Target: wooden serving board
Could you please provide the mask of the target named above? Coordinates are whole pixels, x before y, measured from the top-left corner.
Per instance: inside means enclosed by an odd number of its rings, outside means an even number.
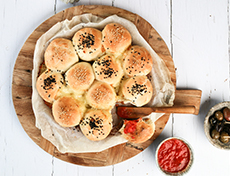
[[[172,58],[165,42],[152,26],[145,20],[138,15],[125,10],[110,6],[92,5],[86,6],[82,5],[80,6],[76,6],[65,10],[55,15],[48,19],[35,29],[24,44],[18,55],[13,72],[12,93],[14,106],[19,120],[25,131],[34,142],[44,150],[55,157],[65,161],[79,165],[90,166],[105,166],[115,164],[131,158],[144,150],[157,138],[164,128],[169,118],[170,114],[166,114],[156,121],[156,130],[152,138],[143,144],[135,145],[128,143],[121,144],[98,153],[84,153],[76,154],[70,153],[62,154],[48,141],[42,137],[39,129],[35,127],[35,119],[31,104],[32,86],[32,77],[31,73],[33,68],[33,56],[36,42],[42,34],[43,34],[55,24],[66,19],[72,19],[73,16],[89,13],[102,17],[106,17],[114,14],[127,19],[134,23],[142,36],[165,62],[170,72],[171,79],[176,87],[176,77],[174,64]],[[178,105],[196,105],[199,111],[201,91],[191,90],[177,90],[175,103]]]

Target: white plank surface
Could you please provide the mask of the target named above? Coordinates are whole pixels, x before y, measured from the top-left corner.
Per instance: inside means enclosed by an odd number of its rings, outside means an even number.
[[[30,139],[21,126],[14,111],[11,95],[12,72],[17,55],[26,39],[38,25],[54,14],[72,6],[71,4],[65,4],[59,0],[42,0],[38,1],[20,0],[9,0],[7,1],[0,1],[0,69],[3,76],[0,80],[0,105],[1,109],[0,138],[0,175],[7,176],[26,175],[24,176],[39,175],[49,175],[54,176],[69,175],[86,176],[90,175],[101,176],[126,176],[162,175],[157,169],[154,156],[157,145],[164,139],[171,136],[178,136],[184,138],[192,145],[195,156],[195,161],[191,171],[186,175],[230,175],[230,152],[221,150],[214,147],[209,143],[204,134],[203,125],[204,118],[210,107],[219,102],[229,100],[229,6],[229,0],[221,0],[217,1],[211,0],[144,0],[80,0],[79,5],[97,4],[110,5],[128,10],[139,15],[148,21],[159,33],[165,41],[173,56],[174,62],[177,69],[177,88],[194,88],[203,90],[201,109],[199,116],[191,115],[177,115],[173,114],[160,136],[142,153],[124,162],[112,166],[102,167],[86,167],[70,164],[55,158],[42,150]]]
[[[172,40],[173,44],[173,54],[175,65],[177,68],[177,87],[182,88],[197,88],[202,90],[201,110],[198,116],[192,115],[175,115],[173,127],[173,135],[182,137],[190,142],[194,150],[195,160],[193,167],[190,173],[192,175],[196,175],[198,170],[200,175],[222,175],[230,175],[230,167],[223,167],[221,160],[225,160],[226,165],[230,166],[230,151],[222,151],[212,146],[207,140],[204,132],[203,123],[205,117],[211,107],[220,102],[229,100],[229,64],[228,41],[228,16],[227,11],[228,5],[228,1],[222,0],[215,4],[215,1],[204,0],[200,1],[198,0],[188,1],[178,0],[172,2],[172,30],[173,36]],[[215,169],[213,168],[221,168],[221,170]]]
[[[52,157],[39,148],[28,136],[24,131],[18,120],[14,110],[11,95],[11,90],[12,74],[14,63],[23,44],[29,35],[37,26],[47,18],[53,15],[53,2],[47,2],[43,1],[43,3],[36,1],[35,2],[29,1],[16,1],[10,0],[8,1],[0,1],[0,52],[0,69],[3,76],[0,82],[0,100],[1,114],[0,118],[2,122],[0,125],[0,166],[0,175],[34,175],[35,172],[38,175],[50,175],[52,171]],[[43,9],[46,13],[41,13],[41,9]]]

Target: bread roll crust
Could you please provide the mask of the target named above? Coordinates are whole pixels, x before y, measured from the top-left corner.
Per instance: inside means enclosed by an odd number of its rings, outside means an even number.
[[[72,40],[70,40],[63,38],[57,38],[53,40],[52,40],[50,44],[48,46],[44,54],[45,64],[48,69],[54,70],[59,72],[63,72],[65,71],[71,66],[79,60],[71,41]]]
[[[148,103],[151,99],[153,94],[153,90],[151,82],[150,82],[146,76],[136,76],[134,77],[129,78],[126,80],[124,80],[121,86],[121,90],[122,94],[126,100],[128,100],[134,105],[139,107],[144,105]]]
[[[130,77],[143,75],[147,75],[152,69],[153,61],[151,56],[149,52],[144,47],[135,45],[135,46],[130,47],[124,54],[122,59],[123,63],[122,65],[125,73],[127,75]]]
[[[109,111],[101,110],[97,110],[91,109],[86,112],[84,117],[80,124],[80,126],[81,130],[86,137],[90,140],[95,141],[97,141],[105,139],[109,134],[112,128],[112,116],[110,112]]]
[[[75,91],[80,92],[78,93],[82,93],[85,91],[90,87],[93,82],[95,78],[94,73],[92,67],[89,63],[85,62],[80,62],[72,66],[66,73],[66,77],[65,75],[66,82],[69,87]]]
[[[58,93],[61,89],[64,83],[64,81],[63,76],[59,73],[53,71],[47,70],[41,74],[38,78],[36,84],[36,88],[40,96],[47,102],[52,103],[57,97]]]
[[[135,121],[131,120],[125,120],[123,125],[120,131],[122,134],[122,136],[130,142],[135,143],[142,143],[146,141],[152,137],[155,131],[154,126],[154,125],[150,119],[146,119],[144,120],[141,118]]]
[[[103,82],[97,81],[95,81],[91,87],[89,89],[86,94],[86,100],[91,107],[98,109],[111,109],[115,104],[116,99],[116,95],[114,89],[108,84]]]
[[[150,53],[144,47],[138,46],[131,46],[132,38],[128,30],[123,26],[117,23],[110,23],[104,27],[102,32],[94,28],[83,28],[76,32],[72,38],[72,41],[62,38],[57,38],[51,41],[45,51],[44,57],[44,61],[48,71],[40,76],[36,84],[38,92],[45,101],[49,102],[52,107],[52,113],[55,121],[62,127],[73,127],[79,125],[82,132],[89,140],[96,141],[103,140],[110,134],[112,127],[112,115],[110,111],[115,105],[117,97],[115,91],[119,92],[122,97],[118,100],[127,100],[138,107],[147,104],[151,99],[154,92],[151,83],[146,76],[151,71],[153,62]],[[137,123],[133,132],[127,132],[126,126],[130,123],[126,120],[121,130],[122,136],[131,142],[136,143],[141,143],[147,141],[154,133],[154,125],[144,120],[140,119]],[[91,67],[92,62],[81,62],[84,61],[95,61]],[[86,105],[89,110],[86,112]],[[81,59],[80,63],[76,63]],[[63,76],[65,76],[65,83],[63,77]],[[120,83],[122,78],[122,85]]]
[[[102,32],[94,28],[83,28],[78,31],[75,34],[72,39],[73,43],[74,46],[79,56],[82,60],[89,61],[95,60],[98,57],[102,55],[105,51],[104,47],[102,45]]]
[[[79,124],[83,116],[85,111],[85,107],[82,103],[82,102],[70,96],[66,96],[60,98],[53,102],[52,109],[53,116],[56,122],[60,125],[64,127],[73,127]]]
[[[120,62],[111,55],[105,55],[96,60],[93,64],[93,68],[95,75],[96,79],[100,81],[105,82],[115,87],[120,81],[123,75],[123,71]]]
[[[103,45],[107,53],[110,54],[115,55],[115,57],[119,56],[121,54],[131,45],[132,39],[131,35],[127,29],[123,26],[117,23],[110,23],[105,26],[102,32],[102,36],[103,40],[102,39]]]

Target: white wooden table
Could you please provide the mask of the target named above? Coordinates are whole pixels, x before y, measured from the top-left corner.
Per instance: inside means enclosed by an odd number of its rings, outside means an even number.
[[[204,0],[94,0],[81,0],[77,5],[86,5],[97,4],[114,6],[128,10],[139,15],[149,22],[158,32],[165,41],[171,52],[176,67],[177,83],[177,88],[199,89],[203,91],[201,102],[201,107],[199,115],[180,115],[172,114],[165,128],[159,137],[144,151],[140,154],[124,162],[115,165],[104,167],[86,167],[70,164],[55,158],[38,147],[28,136],[23,129],[18,119],[14,110],[11,94],[12,73],[15,61],[20,50],[24,42],[37,26],[56,13],[72,6],[71,4],[65,4],[59,0],[41,0],[37,1],[25,0],[0,0],[0,69],[1,73],[0,88],[0,176],[19,176],[23,175],[28,176],[44,176],[48,175],[55,176],[71,175],[84,176],[92,175],[97,176],[145,176],[162,175],[156,166],[154,154],[157,146],[163,139],[172,136],[178,136],[187,140],[192,146],[195,158],[194,163],[190,171],[187,175],[198,176],[207,175],[211,176],[222,175],[230,175],[230,151],[221,150],[216,148],[209,143],[205,135],[203,125],[205,116],[210,108],[220,102],[230,100],[229,69],[230,60],[229,49],[230,38],[229,31],[230,24],[229,4],[229,0],[220,0],[216,1]]]

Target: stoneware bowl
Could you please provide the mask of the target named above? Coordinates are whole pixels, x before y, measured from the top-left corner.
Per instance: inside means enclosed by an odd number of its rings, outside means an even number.
[[[226,107],[230,108],[230,101],[225,101],[227,102],[222,102],[218,104],[217,104],[210,109],[205,118],[204,125],[204,130],[207,137],[210,143],[214,146],[220,149],[224,149],[229,150],[230,148],[230,139],[228,143],[223,143],[219,141],[221,140],[216,139],[212,139],[211,136],[210,129],[211,131],[211,126],[209,122],[209,117],[213,115],[215,111],[223,109],[225,107]]]
[[[189,170],[190,170],[193,163],[194,157],[193,152],[191,146],[188,142],[183,139],[179,137],[171,137],[169,138],[168,138],[162,141],[159,145],[156,150],[155,157],[156,163],[159,170],[164,174],[170,176],[181,176],[187,174]],[[176,139],[180,140],[186,144],[190,152],[190,160],[188,164],[184,170],[174,173],[164,171],[159,165],[158,160],[158,153],[159,149],[164,142],[168,140],[170,140],[171,139]]]

